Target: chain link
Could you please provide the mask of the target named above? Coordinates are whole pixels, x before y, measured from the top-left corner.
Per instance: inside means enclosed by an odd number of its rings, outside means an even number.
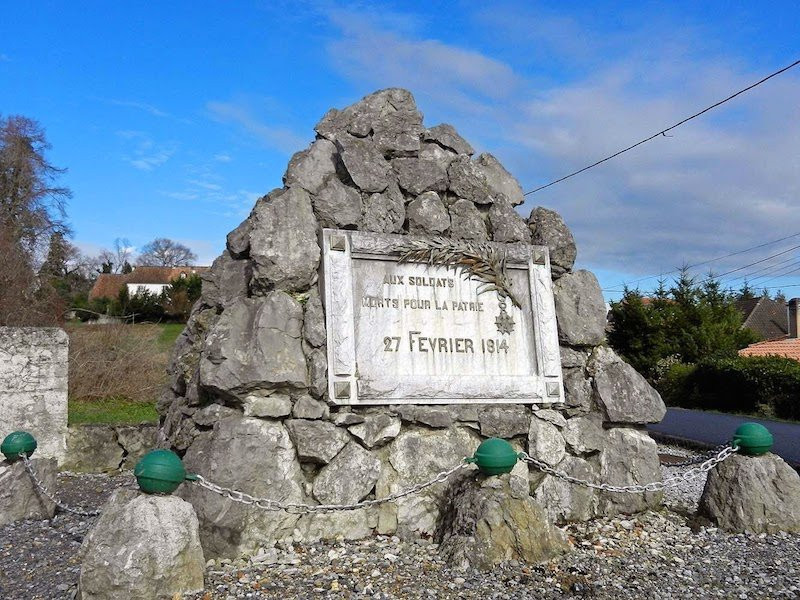
[[[569,475],[551,467],[542,461],[532,457],[523,451],[519,455],[521,460],[533,465],[538,469],[543,472],[571,483],[591,488],[610,492],[623,493],[639,493],[660,491],[669,486],[674,485],[678,482],[696,478],[708,472],[716,465],[738,451],[738,447],[725,445],[721,450],[698,466],[681,473],[668,477],[663,480],[644,484],[626,485],[622,486],[603,483],[595,483]]]
[[[673,463],[662,463],[662,466],[670,468],[679,468],[702,463],[718,453],[728,445],[726,444],[720,444],[696,457],[685,460],[685,461]]]
[[[70,507],[57,499],[46,487],[36,474],[32,464],[28,456],[24,453],[20,453],[19,455],[23,462],[25,469],[28,473],[36,487],[41,493],[62,510],[81,516],[90,517],[100,515],[100,510],[86,511]]]
[[[295,514],[307,514],[311,513],[354,510],[396,501],[404,497],[418,493],[431,486],[445,481],[453,474],[469,465],[466,459],[449,470],[440,472],[430,480],[416,485],[403,491],[395,493],[383,498],[367,500],[350,504],[318,504],[314,505],[301,503],[283,502],[267,498],[259,498],[243,492],[212,483],[200,475],[196,475],[195,483],[201,487],[227,498],[235,502],[271,511],[285,511]]]

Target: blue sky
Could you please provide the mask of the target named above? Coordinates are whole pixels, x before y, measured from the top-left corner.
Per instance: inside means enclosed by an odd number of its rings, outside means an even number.
[[[207,264],[223,249],[225,235],[247,215],[256,198],[279,186],[289,156],[314,140],[313,126],[329,107],[343,107],[378,89],[397,85],[412,90],[428,125],[451,122],[479,151],[493,152],[517,177],[526,191],[581,167],[653,133],[800,57],[800,7],[797,3],[599,2],[385,2],[357,3],[272,1],[135,3],[83,2],[18,2],[6,5],[0,29],[0,115],[21,114],[40,121],[52,145],[50,161],[69,170],[61,181],[74,191],[68,210],[77,245],[93,253],[123,236],[139,247],[157,236],[181,240]],[[519,209],[526,217],[537,204],[559,210],[577,237],[579,266],[594,270],[611,299],[623,283],[800,233],[800,70],[799,66],[721,108],[615,160],[534,195]],[[800,294],[800,277],[798,251],[793,250],[726,276],[724,282],[738,288],[749,272],[756,285],[785,287],[788,296]],[[695,269],[698,276],[729,271],[800,244],[799,236]],[[655,283],[651,278],[640,283],[644,291]]]

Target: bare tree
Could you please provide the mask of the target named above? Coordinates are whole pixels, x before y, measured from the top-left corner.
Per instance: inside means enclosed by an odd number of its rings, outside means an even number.
[[[197,255],[191,251],[188,247],[167,238],[157,238],[142,247],[137,261],[139,265],[158,266],[174,267],[175,266],[188,266],[197,260]]]
[[[96,259],[102,266],[102,272],[115,273],[122,273],[129,272],[131,263],[133,259],[133,247],[127,238],[115,238],[112,250],[104,249]]]
[[[58,295],[50,285],[40,283],[33,268],[30,255],[25,249],[16,232],[12,228],[0,223],[0,326],[55,326],[61,319],[64,307]]]
[[[44,154],[50,147],[43,130],[37,122],[22,116],[13,115],[6,118],[0,117],[0,223],[6,230],[6,234],[17,238],[26,252],[32,257],[36,250],[42,250],[50,235],[56,232],[68,233],[65,209],[67,199],[72,195],[68,188],[55,185],[55,180],[66,171],[49,164]]]

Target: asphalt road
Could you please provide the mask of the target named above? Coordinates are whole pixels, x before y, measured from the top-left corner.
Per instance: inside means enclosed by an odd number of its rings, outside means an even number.
[[[652,431],[679,438],[715,445],[729,442],[735,430],[743,422],[757,422],[767,427],[773,435],[774,443],[772,451],[794,465],[800,465],[800,424],[796,424],[677,408],[669,408],[662,423],[647,426]]]

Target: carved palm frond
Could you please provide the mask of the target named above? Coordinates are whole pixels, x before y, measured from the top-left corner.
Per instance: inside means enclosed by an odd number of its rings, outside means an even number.
[[[478,294],[495,291],[501,299],[508,298],[517,308],[521,306],[512,288],[513,284],[507,275],[505,253],[488,244],[459,240],[452,240],[441,237],[435,237],[424,240],[409,240],[398,243],[394,249],[401,253],[399,262],[417,262],[460,270],[464,279],[473,279],[481,282],[478,288]]]

